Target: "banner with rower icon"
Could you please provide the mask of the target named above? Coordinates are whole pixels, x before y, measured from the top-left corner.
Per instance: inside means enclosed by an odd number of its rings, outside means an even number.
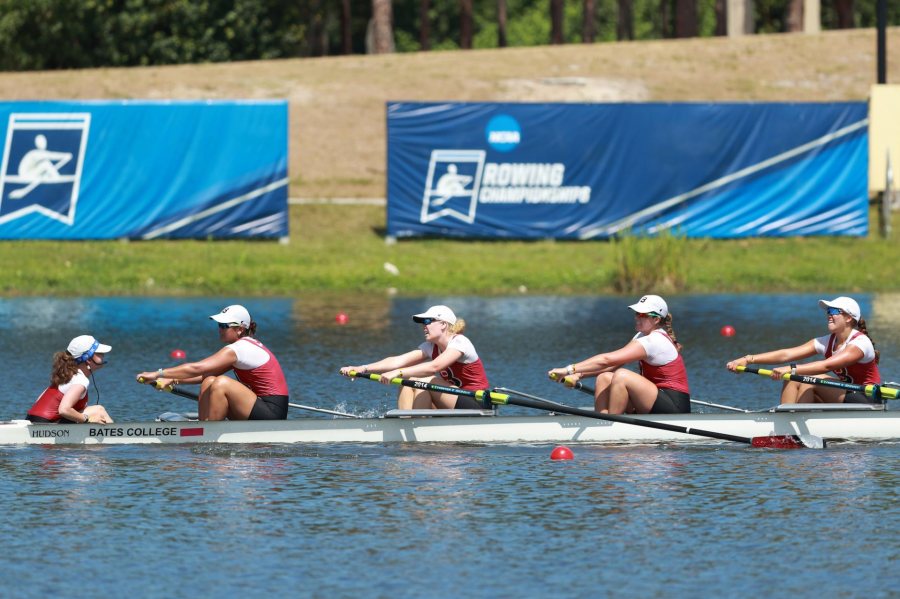
[[[287,202],[287,103],[282,101],[238,102],[100,101],[92,102],[0,102],[0,134],[4,141],[0,173],[0,239],[110,239],[286,237],[288,233]]]
[[[689,237],[735,238],[739,237],[827,235],[864,236],[868,233],[867,162],[868,116],[866,102],[810,103],[694,103],[598,104],[438,103],[396,102],[387,105],[388,158],[387,233],[393,237],[439,236],[499,239],[605,239],[627,232],[651,236],[667,229]]]

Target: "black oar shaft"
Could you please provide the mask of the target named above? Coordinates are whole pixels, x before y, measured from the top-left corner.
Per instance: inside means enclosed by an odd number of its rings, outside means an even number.
[[[503,403],[567,414],[592,418],[644,427],[718,439],[753,445],[751,438],[675,425],[655,421],[643,420],[623,415],[617,415],[602,413],[591,410],[585,410],[536,400],[521,398],[507,398]]]

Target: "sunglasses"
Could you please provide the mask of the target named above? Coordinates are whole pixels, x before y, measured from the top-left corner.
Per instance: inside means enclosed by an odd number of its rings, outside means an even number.
[[[642,318],[661,318],[659,315],[653,312],[649,312],[651,313],[636,313],[636,316]]]
[[[841,309],[834,307],[828,307],[826,310],[827,315],[832,316],[839,315],[843,315],[844,313]]]
[[[420,319],[421,324],[426,325],[426,326],[432,324],[430,323],[436,322],[437,319],[431,318],[424,318]]]
[[[218,328],[224,330],[224,329],[241,327],[241,325],[234,323],[227,324],[225,323],[218,323]]]

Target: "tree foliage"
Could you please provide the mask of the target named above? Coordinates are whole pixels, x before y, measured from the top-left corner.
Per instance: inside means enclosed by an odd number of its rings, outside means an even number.
[[[153,65],[294,57],[367,52],[374,0],[0,0],[0,70],[28,70]],[[498,0],[386,0],[392,5],[395,51],[420,51],[423,47],[423,9],[427,14],[427,48],[432,50],[459,49],[463,39],[461,7],[472,6],[472,48],[498,47]],[[676,0],[592,0],[595,42],[614,40],[633,35],[638,41],[675,35]],[[528,46],[549,44],[551,36],[551,0],[505,0],[507,46]],[[858,27],[874,27],[876,0],[823,0],[822,21],[824,29],[839,27],[849,22]],[[787,31],[790,0],[754,0],[756,30],[761,33]],[[585,0],[563,0],[562,33],[564,43],[582,42]],[[716,0],[696,0],[697,35],[716,35]],[[890,24],[900,25],[900,0],[887,0]],[[620,22],[620,10],[630,9],[631,21]]]

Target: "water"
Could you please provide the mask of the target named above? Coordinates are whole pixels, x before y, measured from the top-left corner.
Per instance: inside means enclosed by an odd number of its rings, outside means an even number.
[[[20,597],[44,597],[51,593],[93,597],[125,593],[143,597],[300,595],[320,597],[599,596],[788,596],[885,597],[898,595],[900,444],[835,444],[825,450],[774,451],[711,442],[700,446],[574,446],[574,462],[551,462],[547,445],[253,445],[237,446],[0,448],[0,491],[4,500],[4,554],[0,563],[10,593]],[[338,368],[414,348],[422,334],[408,317],[437,301],[449,303],[470,325],[469,333],[486,361],[491,382],[579,405],[588,398],[546,382],[545,370],[621,344],[631,335],[631,320],[622,298],[444,298],[245,300],[260,325],[260,337],[275,350],[286,369],[295,402],[371,415],[393,405],[394,390],[368,381],[351,382],[336,375]],[[50,356],[76,334],[90,332],[113,346],[108,367],[97,376],[102,402],[117,420],[147,419],[163,411],[191,409],[194,403],[132,383],[133,373],[174,363],[167,354],[178,346],[195,360],[216,349],[217,334],[206,317],[233,300],[19,299],[0,301],[0,317],[8,324],[0,357],[7,366],[7,396],[0,406],[1,417],[21,417],[47,378]],[[801,343],[825,330],[816,295],[678,297],[670,301],[696,397],[751,408],[773,405],[778,385],[757,376],[728,374],[722,366],[729,357]],[[888,379],[898,372],[898,296],[860,296]],[[738,335],[725,339],[718,334],[722,324],[733,324]],[[339,309],[350,314],[348,326],[333,323]]]

